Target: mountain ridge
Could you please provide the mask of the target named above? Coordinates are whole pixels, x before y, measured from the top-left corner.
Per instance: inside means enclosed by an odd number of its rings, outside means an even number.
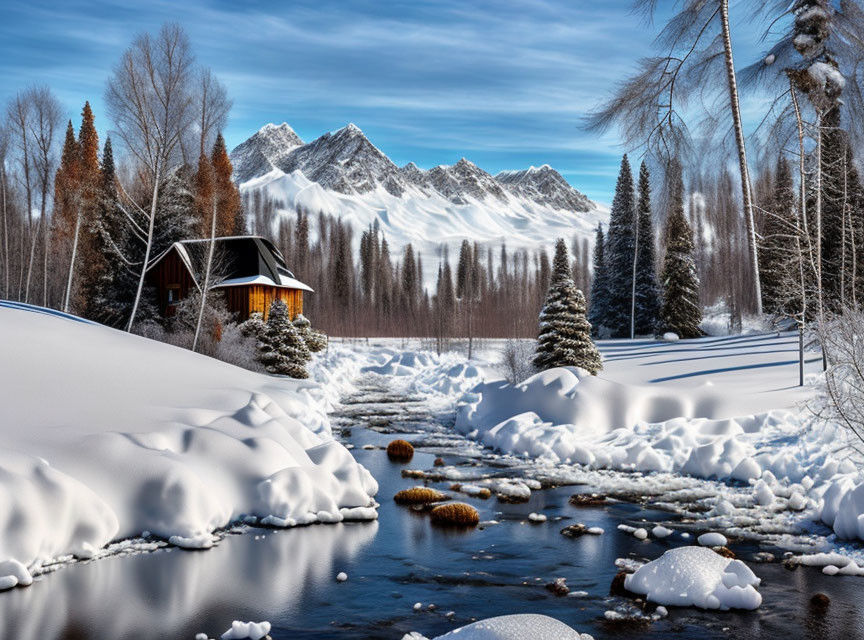
[[[269,123],[231,151],[231,160],[235,170],[235,179],[239,185],[261,177],[276,169],[287,175],[299,170],[307,178],[327,189],[345,195],[364,195],[381,187],[389,194],[400,198],[418,192],[426,197],[439,195],[455,205],[467,205],[472,200],[510,205],[522,198],[553,209],[584,213],[597,209],[597,205],[567,182],[560,173],[547,164],[522,170],[500,172],[493,176],[464,157],[453,165],[439,165],[426,170],[420,168],[412,161],[400,168],[366,137],[360,128],[351,123],[340,129],[327,133],[306,144],[286,122],[279,125]]]

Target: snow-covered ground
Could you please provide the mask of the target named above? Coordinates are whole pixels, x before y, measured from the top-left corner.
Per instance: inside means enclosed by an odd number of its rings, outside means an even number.
[[[214,543],[213,531],[243,518],[257,518],[276,526],[375,518],[376,481],[331,434],[326,413],[357,369],[351,353],[335,349],[315,363],[310,381],[295,381],[256,374],[190,352],[45,310],[11,304],[0,306],[0,512],[0,589],[25,584],[52,562],[96,556],[110,542],[130,537],[159,538],[183,547],[206,548]]]

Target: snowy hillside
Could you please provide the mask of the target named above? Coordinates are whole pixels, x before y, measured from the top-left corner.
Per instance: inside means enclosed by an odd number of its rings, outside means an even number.
[[[375,518],[371,497],[378,491],[376,482],[330,434],[326,413],[337,386],[262,376],[181,349],[89,323],[19,305],[0,305],[0,361],[0,512],[0,589],[27,583],[44,562],[70,554],[87,558],[111,541],[148,532],[184,547],[207,547],[213,543],[212,532],[247,514],[277,525]],[[331,375],[318,369],[319,379]]]
[[[493,176],[464,158],[452,166],[441,165],[424,171],[411,162],[400,169],[353,124],[304,145],[287,124],[266,126],[231,152],[236,178],[243,192],[260,189],[281,202],[280,213],[291,215],[300,206],[314,213],[321,211],[349,220],[357,230],[367,227],[376,219],[397,251],[410,242],[426,256],[437,255],[440,244],[449,244],[452,253],[462,239],[497,245],[505,241],[510,249],[549,247],[557,236],[571,238],[575,233],[590,238],[598,222],[607,219],[606,211],[568,184],[559,173],[547,165],[522,171],[506,172]],[[427,259],[427,280],[437,269],[436,261]]]

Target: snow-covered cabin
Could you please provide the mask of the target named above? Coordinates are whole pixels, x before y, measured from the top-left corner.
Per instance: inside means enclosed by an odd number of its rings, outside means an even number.
[[[236,315],[239,321],[246,320],[253,312],[261,312],[266,317],[273,299],[280,298],[286,303],[292,318],[303,312],[303,293],[313,291],[309,286],[298,280],[288,268],[280,251],[267,239],[256,236],[235,236],[216,238],[211,278],[215,281],[213,289],[223,293],[228,310]],[[151,261],[147,271],[147,283],[156,290],[158,308],[161,315],[168,318],[175,313],[177,305],[192,292],[202,288],[209,243],[208,238],[177,242]]]

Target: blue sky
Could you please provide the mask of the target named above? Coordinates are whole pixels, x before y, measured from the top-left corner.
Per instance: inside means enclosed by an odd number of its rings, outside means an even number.
[[[580,117],[599,102],[632,67],[635,60],[649,52],[654,31],[629,11],[630,0],[529,0],[359,0],[225,1],[219,0],[153,1],[134,3],[105,1],[21,2],[3,1],[3,20],[0,24],[0,102],[30,83],[49,83],[75,121],[85,99],[92,101],[100,133],[109,128],[101,109],[105,80],[134,35],[141,30],[155,30],[165,21],[176,21],[188,30],[198,61],[211,67],[226,85],[235,103],[226,135],[230,148],[241,142],[266,123],[287,121],[305,141],[354,121],[397,165],[413,161],[425,168],[466,157],[491,172],[550,163],[575,186],[596,200],[609,203],[621,152],[614,133],[601,137],[580,130]],[[758,53],[747,40],[738,47],[742,62]]]

